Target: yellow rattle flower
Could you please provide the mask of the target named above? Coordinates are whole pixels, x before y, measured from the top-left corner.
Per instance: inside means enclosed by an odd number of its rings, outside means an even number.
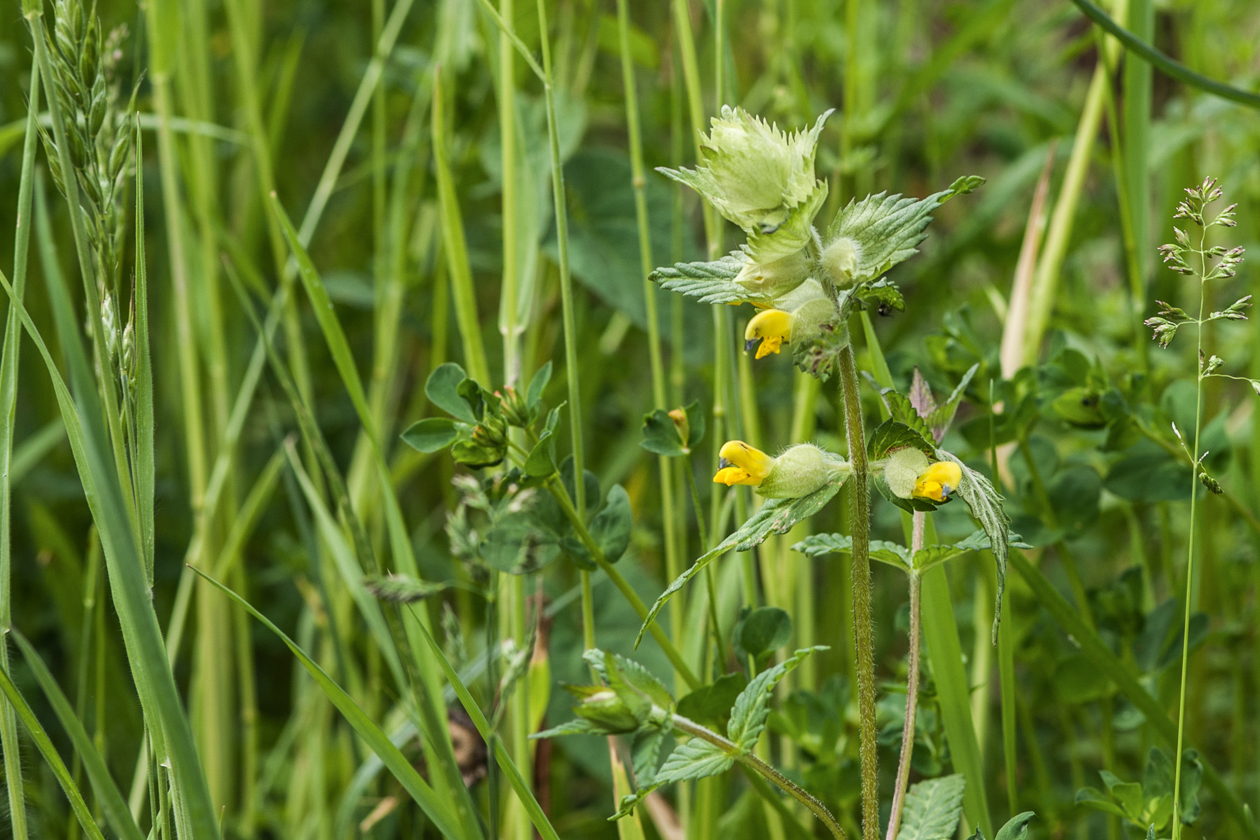
[[[791,341],[793,315],[777,309],[768,309],[760,312],[749,321],[745,333],[745,352],[757,347],[755,358],[760,359],[772,353],[778,354],[783,344]]]
[[[962,474],[960,467],[952,461],[940,461],[933,464],[917,478],[912,493],[914,497],[927,499],[937,502],[944,502],[948,500],[953,492],[957,490]]]
[[[722,483],[728,486],[736,485],[757,486],[770,474],[775,462],[774,458],[742,441],[733,440],[727,442],[720,450],[719,470],[713,479],[714,483]]]

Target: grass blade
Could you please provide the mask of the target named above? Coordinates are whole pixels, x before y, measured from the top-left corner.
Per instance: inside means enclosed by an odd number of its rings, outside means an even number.
[[[464,837],[464,832],[458,830],[458,821],[447,805],[424,780],[387,734],[378,727],[337,683],[288,636],[250,604],[226,586],[202,572],[194,569],[195,573],[228,596],[276,635],[294,654],[335,706],[374,753],[379,756],[394,776],[412,796],[441,834],[448,837]]]
[[[0,632],[8,632],[11,626],[12,523],[11,494],[14,460],[13,448],[16,416],[16,395],[18,385],[21,325],[15,308],[10,307],[6,323],[3,346],[0,350]],[[31,217],[40,87],[39,67],[32,66],[28,110],[17,211],[18,225],[15,233],[14,286],[18,299],[23,299],[25,291],[31,226],[20,222]],[[20,747],[13,708],[6,702],[0,709],[0,747],[3,751],[12,836],[17,840],[25,840],[28,836],[25,799],[22,784]],[[0,670],[9,671],[9,658],[7,645],[0,644]]]
[[[123,840],[143,840],[143,835],[132,816],[126,802],[94,744],[52,675],[29,641],[20,633],[14,631],[13,637],[27,663],[70,739],[91,783],[104,815],[109,824]]]
[[[73,780],[69,771],[33,712],[4,670],[0,670],[0,688],[22,721],[37,748],[51,769],[70,803],[72,809],[87,836],[96,840],[105,840]]]

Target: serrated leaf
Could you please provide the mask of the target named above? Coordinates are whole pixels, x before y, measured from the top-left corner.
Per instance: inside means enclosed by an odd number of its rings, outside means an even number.
[[[991,543],[987,534],[982,530],[975,532],[965,539],[952,545],[937,545],[927,546],[915,553],[913,560],[913,566],[916,572],[921,573],[935,566],[972,551],[982,551],[991,549]],[[1008,534],[1009,545],[1023,549],[1029,549],[1033,546],[1021,541],[1018,535]]]
[[[963,474],[956,492],[967,504],[973,517],[977,520],[989,538],[997,566],[997,588],[993,621],[991,633],[993,645],[997,643],[997,633],[1001,618],[1001,611],[1009,551],[1009,520],[1002,506],[1002,499],[987,478],[967,466],[952,453],[937,449],[936,454],[939,460],[951,460],[960,467]]]
[[[383,577],[369,577],[364,580],[365,587],[373,596],[381,600],[402,603],[413,603],[443,592],[449,588],[447,584],[429,582],[399,574],[391,574]]]
[[[872,460],[881,460],[896,449],[917,448],[931,458],[935,453],[935,448],[924,435],[904,423],[890,419],[880,424],[874,431],[868,444],[868,457]]]
[[[937,406],[930,387],[916,366],[913,370],[911,385],[908,397],[917,417],[927,417],[935,410]]]
[[[949,776],[921,781],[911,787],[907,793],[903,808],[902,823],[898,836],[899,840],[948,840],[953,836],[962,813],[962,807],[966,778],[961,774],[954,774]]]
[[[752,752],[765,725],[769,712],[769,699],[779,681],[789,672],[795,669],[805,657],[815,652],[827,650],[826,646],[816,646],[797,650],[794,655],[757,675],[735,700],[727,730],[729,739],[739,746],[740,753],[745,755]]]
[[[683,263],[656,269],[650,276],[651,280],[658,283],[662,289],[697,298],[704,304],[721,304],[747,302],[770,303],[771,299],[761,293],[750,290],[734,282],[735,278],[749,261],[749,257],[741,251],[734,251],[716,261]]]
[[[889,412],[891,419],[907,426],[926,440],[932,438],[932,432],[927,423],[920,414],[911,398],[901,394],[891,388],[885,388],[880,390],[881,399]]]
[[[886,278],[882,278],[877,281],[860,283],[854,287],[851,293],[852,298],[860,301],[862,308],[874,308],[881,314],[889,314],[890,310],[904,311],[905,305],[904,297],[895,283]]]
[[[857,258],[854,280],[872,279],[885,272],[891,267],[917,253],[917,246],[925,237],[924,231],[937,207],[954,196],[970,192],[984,182],[973,176],[959,179],[949,188],[921,200],[883,193],[870,196],[860,201],[851,201],[837,216],[828,229],[828,242],[844,237],[852,241]]]
[[[610,682],[608,663],[609,657],[626,683],[656,705],[668,710],[673,708],[674,702],[671,694],[662,682],[653,674],[637,662],[617,654],[596,649],[584,652],[583,658],[596,672],[605,683]]]
[[[821,556],[831,553],[852,553],[852,537],[840,534],[817,534],[808,536],[803,540],[792,546],[792,550],[814,557]],[[872,540],[869,544],[870,557],[906,572],[911,570],[909,553],[906,548],[898,544],[881,540]]]
[[[685,743],[675,748],[657,773],[651,784],[639,787],[634,794],[623,797],[620,803],[618,812],[608,819],[615,820],[628,816],[645,797],[660,786],[674,782],[700,779],[725,772],[734,764],[735,759],[716,746],[699,738],[693,738]]]
[[[755,229],[749,234],[744,250],[754,262],[765,264],[792,255],[809,245],[813,236],[813,221],[828,195],[828,184],[824,181],[816,181],[814,188],[808,198],[790,210],[786,220],[772,231],[766,232]]]
[[[640,786],[651,786],[655,780],[660,751],[666,733],[666,729],[651,729],[639,733],[636,737],[632,757],[632,764],[635,776],[635,785]]]
[[[821,510],[838,492],[847,476],[833,478],[813,493],[797,499],[773,499],[768,501],[738,529],[701,557],[669,585],[652,606],[635,640],[635,649],[639,645],[651,624],[670,598],[711,562],[731,550],[744,551],[762,543],[773,534],[786,533],[796,524]]]

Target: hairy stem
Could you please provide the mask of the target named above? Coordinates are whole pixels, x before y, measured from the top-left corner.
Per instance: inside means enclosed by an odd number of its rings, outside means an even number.
[[[801,803],[819,818],[829,830],[832,836],[841,840],[845,840],[846,835],[834,817],[824,804],[794,783],[773,767],[751,753],[741,754],[739,746],[715,732],[681,715],[673,714],[670,719],[675,729],[693,737],[697,737],[718,747],[741,763],[777,786]]]
[[[913,571],[909,577],[909,638],[907,696],[897,777],[886,840],[896,840],[905,801],[906,791],[914,744],[919,678],[921,622],[920,617],[921,578]],[[914,511],[912,523],[911,558],[924,547],[925,511]]]
[[[850,462],[852,467],[850,524],[852,541],[853,608],[859,705],[863,828],[863,840],[879,840],[880,832],[879,820],[876,697],[873,647],[874,641],[869,550],[869,504],[868,467],[858,379],[852,345],[850,341],[837,353]]]

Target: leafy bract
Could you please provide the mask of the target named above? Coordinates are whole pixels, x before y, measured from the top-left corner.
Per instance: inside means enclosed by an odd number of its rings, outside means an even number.
[[[711,562],[731,550],[744,551],[762,543],[772,534],[786,533],[797,523],[816,513],[836,495],[847,476],[836,476],[812,493],[797,499],[773,499],[768,501],[738,529],[701,557],[675,580],[669,586],[656,600],[645,619],[634,644],[637,649],[648,629],[668,600]]]
[[[876,277],[917,252],[917,245],[926,237],[923,232],[937,207],[954,196],[969,193],[985,182],[975,175],[957,179],[950,188],[921,200],[883,193],[870,196],[860,201],[851,201],[837,216],[827,230],[829,243],[845,237],[851,241],[857,258],[852,280],[859,281]]]
[[[768,705],[770,697],[780,680],[789,672],[795,669],[805,657],[815,652],[827,650],[825,645],[796,650],[793,656],[757,675],[735,700],[727,730],[729,740],[739,747],[741,754],[749,754],[755,747],[758,739],[765,726],[769,711]]]
[[[741,251],[735,251],[715,261],[706,261],[676,264],[672,267],[659,268],[650,274],[650,279],[659,284],[662,289],[693,297],[706,304],[721,304],[746,302],[770,304],[772,299],[767,295],[747,288],[733,281],[744,267],[750,263],[750,257]]]
[[[905,800],[901,826],[898,836],[901,840],[949,840],[955,832],[961,815],[966,778],[961,773],[918,782],[909,789]]]
[[[1002,498],[986,477],[967,466],[954,455],[938,448],[936,455],[941,460],[951,460],[961,468],[962,476],[957,491],[969,507],[973,516],[979,523],[989,538],[997,567],[997,586],[994,616],[991,633],[993,644],[997,644],[997,635],[1001,617],[1001,609],[1009,551],[1009,518],[1002,507]]]

